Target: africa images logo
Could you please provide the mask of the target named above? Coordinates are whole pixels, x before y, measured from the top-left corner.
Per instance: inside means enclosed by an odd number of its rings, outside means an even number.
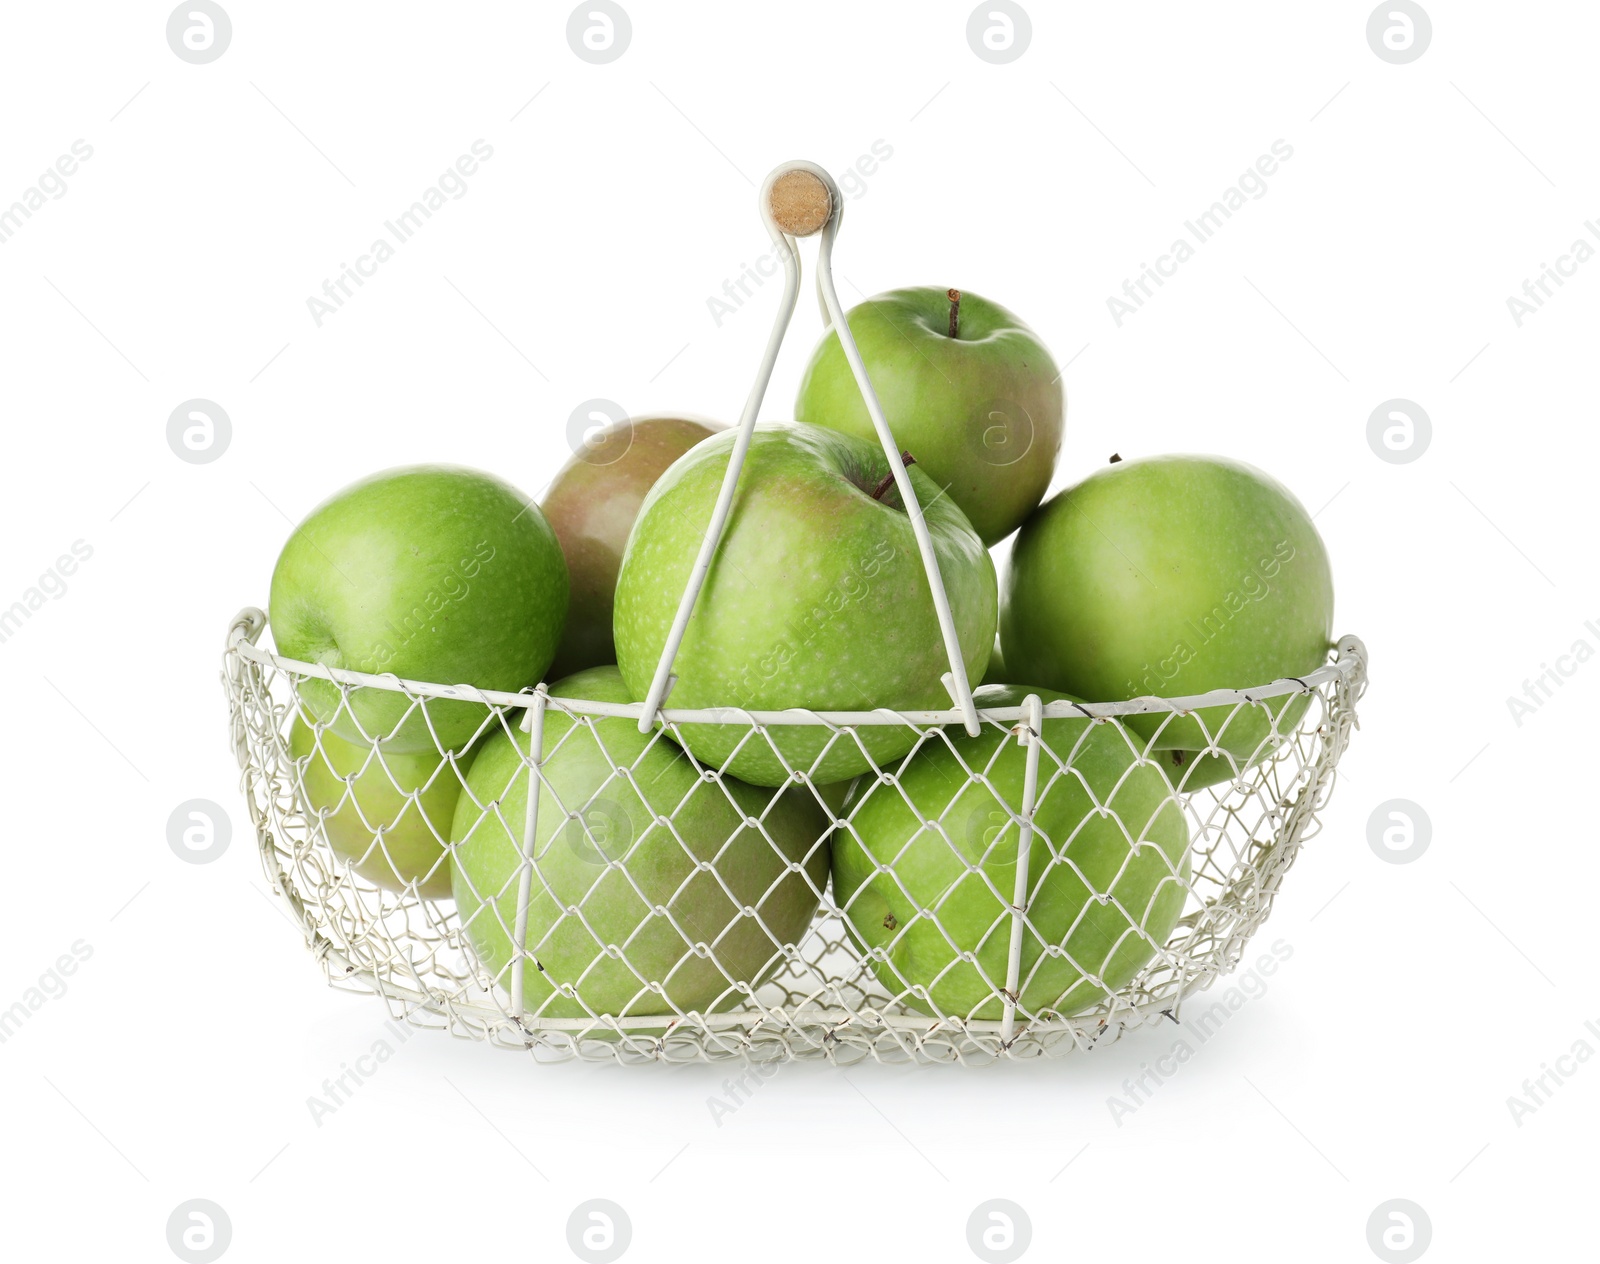
[[[4,1044],[18,1033],[22,1026],[50,1001],[64,996],[68,989],[67,978],[76,973],[79,967],[93,955],[94,949],[87,941],[80,939],[71,944],[69,951],[60,955],[54,963],[40,975],[34,984],[24,989],[19,999],[0,1012],[0,1044]]]
[[[1183,223],[1189,237],[1176,237],[1167,252],[1157,256],[1153,266],[1140,262],[1138,276],[1123,281],[1122,298],[1112,294],[1106,300],[1108,311],[1119,329],[1127,318],[1139,312],[1159,287],[1176,275],[1179,267],[1195,257],[1199,246],[1208,243],[1248,200],[1261,200],[1269,190],[1268,179],[1280,170],[1280,165],[1293,157],[1295,151],[1288,142],[1280,138],[1270,144],[1270,153],[1262,155],[1204,211]]]
[[[468,178],[477,175],[479,164],[493,157],[494,149],[486,140],[478,139],[471,143],[470,154],[463,154],[425,190],[420,199],[383,225],[393,241],[382,237],[375,239],[367,252],[357,256],[353,266],[340,262],[337,277],[323,281],[321,296],[307,296],[306,305],[315,325],[320,328],[326,318],[338,312],[360,287],[397,254],[397,247],[409,243],[426,223],[451,200],[461,200],[469,190]]]
[[[40,175],[34,185],[26,189],[11,205],[0,210],[0,245],[6,245],[48,200],[59,200],[65,196],[68,190],[67,178],[77,174],[80,162],[87,162],[95,152],[86,140],[78,139],[71,143],[70,154],[62,154],[53,165]]]
[[[0,609],[0,644],[9,641],[50,600],[60,600],[69,590],[68,580],[77,573],[79,567],[94,555],[93,547],[81,538],[72,542],[69,553],[63,553],[11,604]]]

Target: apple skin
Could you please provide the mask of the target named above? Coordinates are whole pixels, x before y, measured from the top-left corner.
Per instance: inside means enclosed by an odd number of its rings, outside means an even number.
[[[615,585],[627,539],[647,491],[672,462],[697,443],[724,428],[720,423],[675,416],[635,418],[610,426],[588,440],[557,474],[543,498],[542,508],[561,545],[568,569],[571,595],[564,631],[549,675],[557,679],[591,667],[616,662],[612,631]]]
[[[1000,640],[1011,673],[1098,703],[1146,696],[1181,697],[1219,689],[1245,689],[1308,673],[1327,661],[1335,593],[1326,549],[1303,505],[1280,483],[1245,463],[1210,456],[1170,455],[1113,463],[1046,501],[1018,534],[1003,587]],[[1128,727],[1160,748],[1201,750],[1214,743],[1246,762],[1292,731],[1310,703],[1309,694],[1292,694],[1237,711],[1222,705],[1174,720],[1166,713],[1126,717]]]
[[[1182,794],[1234,780],[1236,775],[1233,765],[1224,753],[1169,749],[1151,751],[1151,756],[1160,764],[1174,788]],[[1240,773],[1245,770],[1245,763],[1240,760]]]
[[[908,518],[893,487],[878,501],[869,494],[890,470],[878,445],[817,426],[757,426],[752,438],[727,525],[677,656],[671,708],[948,710],[952,703],[940,680],[950,670],[922,562]],[[629,541],[618,583],[614,627],[619,667],[636,699],[646,695],[713,509],[736,435],[730,430],[705,441],[674,463],[647,496]],[[993,646],[997,593],[993,563],[959,508],[914,465],[908,470],[934,546],[970,681],[981,679]],[[807,770],[815,784],[844,781],[912,749],[918,732],[900,725],[863,726],[852,740],[837,740],[826,727],[789,725],[766,730],[791,768]],[[745,725],[694,724],[672,733],[699,759],[756,785],[778,786],[791,776],[771,745]]]
[[[989,663],[981,683],[987,685],[1010,684],[1008,678],[1009,673],[1005,663],[1002,649],[997,642],[991,654]]]
[[[454,466],[426,465],[387,470],[345,488],[315,508],[293,533],[278,559],[271,583],[270,618],[276,647],[283,656],[353,671],[513,692],[538,683],[553,658],[568,604],[568,581],[559,543],[539,508],[514,488],[489,474]],[[382,739],[397,754],[464,749],[490,714],[480,703],[431,699],[424,710],[401,692],[356,689],[345,708],[337,685],[313,679],[300,682],[299,694],[310,711],[348,741],[363,745]]]
[[[845,781],[816,786],[816,793],[820,798],[825,809],[835,817],[841,816],[844,810],[844,806],[855,779]]]
[[[633,1016],[733,1007],[744,999],[729,980],[755,986],[776,968],[780,946],[800,941],[816,912],[828,869],[827,819],[807,789],[772,793],[723,777],[721,786],[703,778],[688,756],[659,734],[641,735],[632,719],[599,719],[592,730],[551,706],[545,717],[543,778],[525,945],[534,958],[525,964],[523,992],[528,1012],[548,1017]],[[461,922],[480,959],[505,989],[510,987],[523,824],[527,805],[529,735],[517,728],[515,744],[505,730],[489,735],[474,762],[451,829],[453,888]],[[550,687],[556,697],[626,703],[631,697],[615,666],[581,672]],[[695,942],[713,945],[714,959],[693,953]],[[606,954],[610,944],[624,947],[626,962]],[[556,989],[571,983],[580,999],[566,998]],[[744,822],[759,817],[766,835]],[[741,915],[746,906],[761,919]]]
[[[850,825],[833,833],[833,894],[859,947],[885,956],[870,962],[881,983],[918,1012],[982,1019],[1001,1018],[1012,920],[1009,908],[1015,881],[1018,828],[1009,815],[1021,809],[1027,751],[1007,732],[987,723],[976,739],[956,730],[925,744],[898,773],[895,786],[863,778],[850,798]],[[1092,1006],[1133,978],[1170,934],[1183,908],[1189,869],[1187,820],[1158,768],[1136,767],[1138,743],[1115,723],[1066,718],[1046,720],[1029,869],[1028,923],[1021,960],[1021,1010],[1069,1015]],[[1018,706],[1032,692],[1048,703],[1066,696],[1040,687],[984,686],[974,695],[980,707]],[[992,790],[969,780],[967,769],[985,771]],[[1093,983],[1078,966],[1097,974],[1105,987]],[[1067,956],[1047,954],[1049,945],[1064,947]],[[1115,817],[1100,817],[1097,806],[1109,807]],[[977,964],[960,960],[969,951]]]
[[[1065,400],[1059,372],[1048,350],[1028,326],[1008,310],[969,291],[961,291],[957,337],[948,336],[950,302],[945,287],[915,287],[882,293],[850,309],[846,317],[895,439],[967,515],[987,547],[1015,531],[1039,503],[1052,480],[1064,428]],[[815,349],[801,383],[795,407],[795,421],[825,426],[877,443],[877,435],[837,336],[830,328]]]
[[[471,763],[472,751],[452,756],[454,767],[444,767],[444,758],[435,752],[403,754],[348,742],[324,729],[319,743],[311,727],[297,713],[288,742],[291,755],[301,766],[299,776],[308,805],[323,816],[324,831],[334,852],[349,861],[357,874],[386,890],[404,892],[415,881],[417,894],[435,900],[451,897],[451,870],[445,851],[464,777]]]

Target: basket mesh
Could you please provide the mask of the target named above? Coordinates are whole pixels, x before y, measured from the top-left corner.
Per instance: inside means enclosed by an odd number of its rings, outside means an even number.
[[[959,726],[898,717],[917,734],[913,754],[858,781],[844,802],[794,767],[784,792],[754,791],[680,753],[681,717],[639,736],[634,720],[549,694],[491,695],[347,675],[282,659],[255,644],[265,618],[251,610],[233,624],[223,666],[233,741],[265,871],[334,986],[382,995],[394,1016],[557,1060],[859,1059],[970,1062],[1055,1055],[1115,1040],[1123,1030],[1178,1015],[1183,1001],[1235,967],[1328,798],[1365,681],[1365,650],[1348,637],[1320,670],[1278,689],[1207,695],[1205,713],[1153,700],[1099,707],[1051,704],[1040,735],[1017,709],[984,713],[987,742],[968,739]],[[402,692],[423,716],[440,695],[484,699],[480,744],[500,731],[522,750],[511,781],[487,796],[459,751],[419,781],[409,762],[352,728],[351,695],[377,687]],[[1183,713],[1199,719],[1212,743],[1225,742],[1235,716],[1283,711],[1286,692],[1305,695],[1303,714],[1245,758],[1212,746],[1228,767],[1218,784],[1192,790],[1206,763],[1183,764],[1106,715],[1150,711],[1161,725]],[[452,862],[451,813],[430,812],[430,796],[470,800],[456,807],[520,852],[491,881],[457,878],[469,924],[445,891]],[[311,675],[334,679],[344,700],[338,716],[311,717],[295,691]],[[935,752],[951,775],[948,795],[913,794],[900,775]],[[639,772],[660,746],[689,771],[668,801]],[[865,877],[843,902],[827,876],[829,848],[850,849]],[[981,839],[958,827],[958,799],[976,792],[998,810]],[[604,784],[576,782],[560,770],[580,747],[604,760]],[[902,845],[858,832],[872,813],[901,820],[913,837]],[[1036,764],[1034,812],[1014,790],[1018,749]],[[1013,884],[1024,825],[1034,831],[1022,905]],[[538,843],[525,843],[529,774],[540,784]],[[923,976],[902,977],[895,953],[917,935]],[[861,724],[829,723],[829,743],[861,743]],[[915,848],[934,887],[906,879],[900,866]],[[766,725],[747,719],[745,742],[768,742]],[[1039,893],[1067,888],[1088,898],[1048,901]],[[1116,960],[1138,962],[1131,979],[1114,979]],[[1052,827],[1050,803],[1079,804]],[[506,948],[498,968],[481,949],[492,941]],[[437,850],[418,868],[416,840]]]

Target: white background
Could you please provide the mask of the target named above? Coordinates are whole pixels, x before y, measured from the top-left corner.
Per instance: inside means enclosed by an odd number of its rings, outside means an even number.
[[[1436,1259],[1547,1258],[1588,1230],[1600,1058],[1516,1126],[1506,1099],[1600,1022],[1589,944],[1597,878],[1591,716],[1600,666],[1588,663],[1519,727],[1505,702],[1600,619],[1594,572],[1594,346],[1600,262],[1588,263],[1518,328],[1505,302],[1600,216],[1592,5],[1432,4],[1432,46],[1411,65],[1386,64],[1366,43],[1367,4],[1031,5],[1032,45],[1011,65],[987,65],[968,48],[966,3],[630,4],[632,44],[612,65],[586,64],[567,46],[565,5],[228,3],[233,43],[211,65],[188,65],[167,47],[165,4],[6,5],[0,37],[0,208],[83,138],[94,154],[0,249],[0,374],[6,449],[0,608],[20,598],[76,539],[94,555],[0,650],[8,824],[1,1009],[81,939],[93,955],[0,1049],[5,1237],[18,1258],[169,1259],[167,1215],[191,1197],[218,1202],[234,1226],[228,1260],[568,1258],[564,1225],[583,1199],[613,1199],[634,1224],[630,1257],[969,1259],[965,1221],[989,1197],[1018,1202],[1034,1225],[1029,1257],[1368,1260],[1368,1214],[1392,1197],[1426,1209]],[[851,204],[836,256],[845,301],[909,283],[969,287],[1020,312],[1069,367],[1063,486],[1118,452],[1212,451],[1264,466],[1316,510],[1336,568],[1337,626],[1369,644],[1373,682],[1331,806],[1257,942],[1293,948],[1269,986],[1135,1113],[1114,1121],[1106,1100],[1174,1038],[1158,1028],[1056,1063],[982,1069],[787,1066],[719,1127],[706,1106],[727,1070],[553,1066],[422,1031],[320,1127],[305,1100],[386,1032],[378,1002],[329,990],[263,883],[228,746],[218,656],[234,610],[261,603],[288,525],[342,483],[384,466],[436,459],[483,466],[536,494],[565,457],[568,413],[589,397],[734,419],[778,298],[772,283],[718,328],[706,300],[766,248],[753,188],[777,161],[807,156],[841,173],[881,139],[893,150]],[[494,158],[320,329],[305,302],[480,137]],[[1120,329],[1105,302],[1281,137],[1293,159]],[[232,815],[233,845],[215,864],[187,865],[167,847],[168,814],[190,798],[213,799]],[[165,440],[169,412],[199,396],[228,410],[232,445],[212,464],[180,462]],[[1414,800],[1432,820],[1432,847],[1413,864],[1385,864],[1368,845],[1368,817],[1391,798]],[[1410,465],[1380,461],[1366,440],[1368,414],[1398,396],[1432,416],[1432,446]],[[819,321],[808,288],[763,415],[783,418]]]

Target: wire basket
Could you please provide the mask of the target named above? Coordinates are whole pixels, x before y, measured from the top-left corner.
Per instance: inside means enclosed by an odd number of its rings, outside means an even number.
[[[232,739],[266,874],[334,986],[378,993],[396,1018],[531,1052],[539,1059],[970,1062],[1054,1055],[1111,1042],[1127,1029],[1179,1015],[1183,1000],[1234,969],[1326,802],[1366,679],[1366,649],[1349,636],[1309,675],[1193,697],[1092,704],[1024,697],[1018,705],[980,707],[972,694],[926,525],[833,289],[828,259],[843,200],[823,169],[799,162],[778,168],[762,187],[762,213],[786,267],[785,300],[742,419],[720,499],[650,689],[640,703],[555,696],[543,685],[515,694],[346,671],[281,657],[261,643],[267,615],[248,607],[229,626],[224,663]],[[728,515],[746,445],[799,288],[797,237],[820,231],[819,290],[875,424],[919,544],[949,661],[950,710],[835,712],[668,708],[672,666]],[[473,742],[435,749],[421,773],[358,726],[379,694],[438,739],[431,714],[475,705],[480,722]],[[737,726],[744,742],[767,746],[790,774],[782,789],[759,791],[695,759],[685,734],[706,725]],[[816,785],[811,774],[841,742],[865,752],[890,725],[906,755],[883,761],[845,787]],[[510,774],[488,792],[470,762],[499,733],[511,744]],[[1177,721],[1198,722],[1209,748],[1184,758],[1162,748],[1162,733]],[[816,729],[813,761],[794,761],[793,726]],[[943,769],[934,791],[912,773],[933,763]],[[323,701],[316,719],[301,698],[308,681]]]

